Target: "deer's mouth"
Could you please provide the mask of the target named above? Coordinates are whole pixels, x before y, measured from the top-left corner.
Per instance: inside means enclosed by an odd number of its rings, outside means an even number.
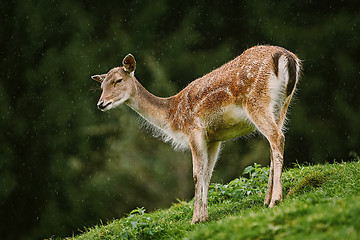
[[[106,111],[110,109],[113,102],[111,101],[107,102],[107,103],[103,101],[99,102],[97,105],[98,109],[102,111]]]

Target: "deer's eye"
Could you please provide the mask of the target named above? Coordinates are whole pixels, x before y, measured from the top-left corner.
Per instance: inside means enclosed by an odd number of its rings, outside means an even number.
[[[114,84],[115,86],[118,82],[119,84],[122,80],[122,78],[118,79],[117,79]]]

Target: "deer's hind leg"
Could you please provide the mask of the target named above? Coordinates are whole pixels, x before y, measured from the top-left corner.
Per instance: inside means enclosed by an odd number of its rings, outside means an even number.
[[[265,197],[264,201],[264,205],[269,206],[270,204],[273,187],[273,178],[274,174],[273,157],[272,151],[270,148],[270,159],[271,157],[270,165],[270,169],[268,186]],[[280,110],[279,113],[279,115],[276,120],[276,124],[280,130],[282,130],[285,122],[286,122],[286,113],[291,100],[291,96],[287,97],[284,104]]]
[[[286,121],[286,116],[287,110],[289,106],[292,96],[292,94],[286,98],[284,103],[280,110],[279,116],[276,122],[276,123],[280,129],[283,129],[284,124]]]
[[[267,193],[265,198],[264,203],[270,207],[272,207],[282,200],[282,187],[281,176],[283,164],[283,160],[284,144],[285,139],[283,133],[275,121],[274,116],[269,107],[249,104],[247,107],[247,111],[250,118],[253,123],[262,134],[266,137],[270,144],[271,161],[270,168],[270,173]]]
[[[272,152],[270,148],[270,168],[268,184],[264,201],[264,205],[267,206],[271,205],[270,204],[271,198],[273,187],[273,180],[274,170],[273,163]]]

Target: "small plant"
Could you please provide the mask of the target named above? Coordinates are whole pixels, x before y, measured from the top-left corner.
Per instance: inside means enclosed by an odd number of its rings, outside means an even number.
[[[129,215],[125,220],[123,224],[124,226],[122,229],[121,239],[158,239],[159,233],[161,236],[161,232],[164,230],[159,226],[157,225],[151,220],[150,215],[146,214],[145,215],[146,209],[143,207],[139,208],[137,208],[131,211]]]
[[[249,166],[243,170],[243,175],[248,175],[250,178],[240,177],[233,180],[227,184],[223,185],[218,183],[210,185],[209,196],[209,202],[217,203],[229,200],[236,201],[248,196],[257,194],[261,194],[265,193],[269,174],[269,168],[264,168],[259,164],[255,163],[253,166]]]

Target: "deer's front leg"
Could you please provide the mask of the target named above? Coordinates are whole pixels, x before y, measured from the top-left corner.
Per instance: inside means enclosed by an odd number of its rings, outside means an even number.
[[[193,224],[197,222],[205,221],[208,215],[207,210],[207,199],[204,199],[204,197],[207,197],[207,194],[203,194],[205,190],[206,167],[208,162],[208,155],[207,151],[206,142],[203,134],[200,131],[193,134],[190,139],[190,145],[192,153],[193,171],[193,175],[195,187],[194,207],[192,223]]]
[[[201,178],[202,178],[199,173],[200,172],[194,171],[193,176],[195,188],[194,205],[193,216],[192,220],[192,224],[201,221],[202,200],[201,197],[202,193]],[[194,169],[195,171],[195,168]]]

